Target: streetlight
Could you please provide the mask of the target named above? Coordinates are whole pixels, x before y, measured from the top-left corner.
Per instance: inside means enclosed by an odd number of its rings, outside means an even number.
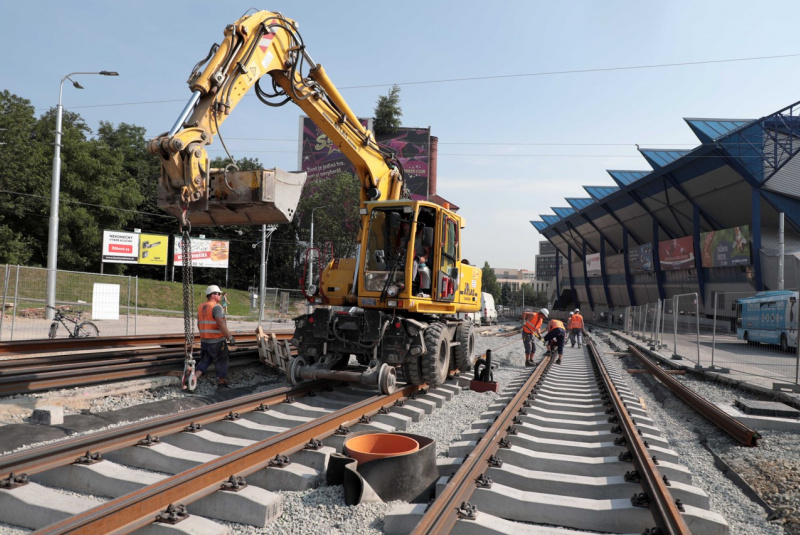
[[[327,205],[323,206],[319,206],[312,209],[311,221],[310,234],[310,249],[311,255],[313,255],[314,243],[314,213],[319,209],[324,208],[328,208],[332,205]],[[310,289],[313,283],[313,257],[309,263],[309,269],[308,284],[307,288]]]
[[[59,216],[60,174],[61,162],[60,158],[62,129],[62,98],[64,81],[69,79],[75,88],[84,89],[77,81],[72,80],[70,76],[87,74],[88,75],[119,76],[117,72],[103,70],[98,72],[73,72],[63,77],[60,84],[59,97],[56,120],[55,149],[53,164],[51,192],[51,206],[49,222],[48,241],[47,266],[46,304],[50,307],[55,307],[57,264],[57,255]],[[46,319],[53,319],[54,311],[50,308],[45,308]]]

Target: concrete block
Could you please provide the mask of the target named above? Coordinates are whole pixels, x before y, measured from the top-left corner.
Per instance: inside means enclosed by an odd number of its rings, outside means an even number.
[[[419,504],[401,503],[393,505],[385,515],[383,529],[384,535],[406,535],[412,532],[424,514],[427,504]]]
[[[64,494],[35,483],[30,483],[10,490],[0,489],[0,517],[5,523],[35,530],[90,509],[98,505],[97,501],[81,497]]]
[[[163,442],[152,446],[134,446],[103,454],[107,459],[117,463],[170,474],[176,474],[188,470],[206,462],[216,459],[219,456],[185,450]]]
[[[292,414],[292,415],[276,410],[270,410],[266,411],[252,411],[242,415],[242,419],[249,420],[262,425],[290,428],[296,426],[312,421],[313,417],[306,417]]]
[[[441,394],[435,393],[432,391],[430,391],[422,396],[418,396],[418,398],[434,402],[437,408],[441,408],[447,400],[447,397]]]
[[[226,535],[231,532],[227,526],[197,515],[192,515],[175,525],[156,522],[150,524],[135,531],[136,535],[197,535],[201,534],[206,535]]]
[[[278,491],[301,491],[316,488],[320,483],[322,479],[322,473],[312,468],[293,461],[292,463],[282,468],[272,467],[265,468],[247,476],[246,481],[250,484],[269,490]]]
[[[336,453],[335,449],[327,446],[323,446],[316,450],[308,449],[299,450],[291,455],[291,459],[293,463],[297,463],[313,469],[323,474],[327,469],[329,458],[331,454]]]
[[[62,425],[64,422],[64,410],[62,406],[43,406],[33,410],[31,417],[31,423],[42,425]]]
[[[208,423],[205,428],[213,432],[226,436],[255,441],[260,441],[286,431],[290,428],[286,427],[280,427],[267,425],[263,425],[247,419],[241,418],[237,420],[226,420]]]
[[[225,455],[254,443],[256,441],[226,436],[206,429],[203,429],[197,432],[183,432],[165,436],[161,438],[163,442],[182,449],[220,456]]]
[[[130,468],[110,461],[103,461],[90,465],[73,464],[60,467],[30,476],[32,480],[53,487],[66,489],[85,494],[114,498],[136,491],[142,488],[156,483],[166,478],[164,475]]]
[[[279,518],[283,511],[283,499],[280,495],[250,484],[249,477],[245,478],[249,485],[237,492],[220,490],[191,504],[187,508],[190,514],[199,514],[214,519],[245,524],[263,528]]]
[[[463,464],[463,458],[445,457],[447,458],[438,457],[436,460],[437,469],[440,476],[445,476],[449,477],[453,475]]]
[[[450,444],[449,451],[449,457],[463,458],[467,455],[473,451],[476,445],[476,441],[455,441]]]
[[[435,496],[440,496],[447,484],[449,480],[449,476],[444,476],[439,478],[436,482],[435,487]]]

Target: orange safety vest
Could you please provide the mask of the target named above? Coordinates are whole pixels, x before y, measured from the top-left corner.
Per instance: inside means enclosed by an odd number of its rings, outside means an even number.
[[[568,318],[566,326],[567,329],[571,329],[572,327],[573,316],[572,315]]]
[[[549,321],[549,331],[560,328],[560,329],[564,329],[564,323],[559,320],[554,319]]]
[[[533,333],[538,332],[542,324],[543,318],[542,314],[538,313],[526,313],[524,318],[523,332],[530,334],[535,334]]]
[[[583,329],[584,325],[583,317],[579,314],[574,314],[572,318],[573,318],[571,325],[571,328],[576,329]]]
[[[225,338],[216,321],[213,316],[213,310],[218,304],[206,302],[200,305],[198,311],[198,326],[202,340],[221,340]]]

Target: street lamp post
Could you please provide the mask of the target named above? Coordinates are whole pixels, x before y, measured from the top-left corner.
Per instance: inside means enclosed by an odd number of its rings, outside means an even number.
[[[65,80],[69,79],[75,88],[84,89],[81,85],[69,77],[84,74],[91,75],[118,76],[118,72],[108,71],[100,71],[98,72],[73,72],[63,77],[60,84],[59,96],[56,119],[55,146],[53,165],[51,191],[51,206],[49,222],[47,260],[46,306],[55,307],[58,243],[59,211],[60,179],[61,161],[60,157],[62,130],[62,101],[63,87]],[[46,308],[46,319],[52,319],[54,315],[53,308]]]
[[[313,255],[314,243],[314,214],[318,209],[325,208],[329,208],[330,204],[325,206],[319,206],[313,209],[312,210],[311,220],[310,235],[310,247],[311,255]],[[313,277],[313,257],[309,262],[309,274],[307,287],[308,289],[312,285]]]

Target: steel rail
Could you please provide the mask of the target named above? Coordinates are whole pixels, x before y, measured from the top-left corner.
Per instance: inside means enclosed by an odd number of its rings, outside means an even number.
[[[152,523],[158,513],[172,504],[188,504],[219,490],[221,485],[232,476],[246,476],[266,467],[275,456],[300,450],[313,439],[321,439],[334,434],[339,427],[350,425],[364,415],[371,415],[399,400],[418,391],[421,386],[407,386],[393,394],[375,396],[270,438],[261,441],[111,501],[37,531],[40,535],[53,535],[79,532],[86,533],[120,534],[127,533]]]
[[[184,356],[177,354],[169,358],[146,362],[121,362],[114,364],[104,364],[100,367],[94,366],[88,369],[76,369],[47,372],[4,374],[0,377],[0,396],[46,391],[55,389],[85,386],[121,380],[126,380],[164,374],[182,370],[184,365]],[[245,349],[232,352],[230,359],[230,367],[236,367],[259,362],[258,354],[256,349]]]
[[[220,420],[230,413],[244,413],[259,410],[262,405],[267,407],[281,403],[290,398],[299,398],[310,392],[319,390],[330,382],[324,381],[315,381],[295,387],[283,387],[267,392],[262,392],[154,418],[48,444],[0,456],[0,479],[8,477],[10,473],[21,474],[35,474],[70,464],[88,451],[104,453],[135,445],[149,434],[162,436],[184,431],[185,427],[193,423],[202,425]]]
[[[513,426],[513,419],[523,408],[535,386],[541,379],[553,358],[549,356],[545,356],[505,408],[477,443],[474,450],[470,453],[445,487],[443,491],[433,502],[412,531],[412,535],[433,534],[449,534],[459,518],[458,511],[461,504],[469,500],[475,489],[475,482],[485,471],[491,459],[497,452],[500,447],[500,441],[506,437],[509,427]]]
[[[740,422],[688,388],[663,370],[643,354],[639,349],[632,345],[628,345],[628,348],[637,360],[642,364],[660,381],[685,402],[719,428],[741,443],[748,446],[758,446],[758,442],[762,437],[758,432]]]
[[[650,508],[657,526],[664,535],[691,535],[691,531],[683,518],[656,465],[637,429],[635,424],[613,382],[592,340],[587,340],[587,346],[605,386],[619,423],[628,448],[632,455],[632,460],[642,480],[642,484],[650,502]]]
[[[183,345],[185,341],[185,334],[159,334],[155,335],[138,335],[111,337],[76,338],[20,340],[0,342],[0,355],[5,354],[54,353],[69,351],[78,351],[92,349],[113,348],[148,345],[164,346]],[[237,339],[248,340],[254,340],[256,335],[249,333],[233,333]],[[281,340],[291,338],[292,333],[274,333]],[[195,336],[198,341],[200,336],[195,332]]]

